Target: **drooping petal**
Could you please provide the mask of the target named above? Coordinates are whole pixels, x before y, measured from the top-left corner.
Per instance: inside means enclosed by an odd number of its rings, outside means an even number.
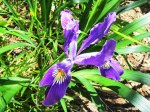
[[[98,42],[99,42],[99,41],[103,36],[107,35],[110,28],[113,23],[116,19],[116,13],[115,12],[111,12],[111,14],[110,12],[106,18],[105,18],[104,22],[96,24],[91,30],[89,35],[88,38],[85,39],[82,44],[78,52],[78,54],[79,54],[88,47],[92,44],[94,44]]]
[[[47,70],[47,71],[41,80],[39,84],[40,87],[51,85],[53,83],[54,77],[52,76],[53,74],[57,68],[57,64],[54,65]]]
[[[46,97],[42,102],[43,105],[46,106],[52,105],[60,101],[61,98],[65,95],[68,85],[69,84],[71,79],[71,75],[69,74],[67,74],[67,78],[65,79],[63,83],[59,84],[60,83],[53,84],[50,88],[49,87],[47,91],[49,91],[46,93]]]
[[[119,62],[115,60],[110,60],[110,63],[113,69],[114,68],[116,70],[120,77],[124,72],[124,69],[120,66]]]
[[[68,73],[72,67],[72,63],[69,59],[65,59],[65,60],[57,64],[56,64],[49,68],[41,80],[39,84],[40,87],[52,85],[55,77],[53,76],[57,69],[63,69],[65,73]]]
[[[71,79],[71,69],[73,65],[72,61],[69,59],[65,59],[65,60],[59,63],[52,66],[46,73],[40,82],[39,86],[47,86],[47,88],[46,93],[45,91],[46,96],[42,103],[46,106],[55,104],[56,103],[63,97],[66,92],[68,85]]]
[[[110,60],[109,63],[110,63],[110,67],[109,68],[105,68],[102,66],[98,67],[101,74],[102,75],[105,77],[109,78],[113,80],[120,80],[121,78],[120,77],[123,73],[124,71],[122,67],[120,66],[118,62],[114,60]]]
[[[102,68],[99,68],[101,75],[107,78],[109,78],[113,80],[120,80],[120,77],[118,73],[117,73],[111,66],[108,70],[101,67]]]
[[[108,40],[107,40],[102,48],[103,49],[99,52],[89,53],[85,53],[80,55],[75,58],[75,63],[81,65],[88,65],[101,66],[106,62],[111,59],[115,50],[116,45],[116,41],[112,39]]]

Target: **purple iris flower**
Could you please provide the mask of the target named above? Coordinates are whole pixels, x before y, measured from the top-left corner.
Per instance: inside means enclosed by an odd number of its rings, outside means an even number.
[[[75,60],[75,63],[79,65],[92,65],[97,66],[101,74],[102,75],[108,78],[115,80],[120,80],[120,75],[122,75],[124,71],[122,67],[120,66],[118,62],[112,59],[115,49],[116,45],[116,41],[112,39],[108,40],[107,40],[102,48],[103,49],[99,52],[86,53],[78,55]]]
[[[61,62],[56,64],[49,68],[44,76],[40,82],[39,87],[47,86],[46,95],[45,99],[42,101],[43,105],[47,106],[52,105],[58,102],[65,94],[69,83],[70,83],[71,79],[71,67],[72,69],[74,63],[81,65],[93,65],[98,67],[102,75],[109,78],[116,80],[120,80],[120,76],[123,72],[123,70],[117,61],[111,59],[115,50],[116,42],[116,41],[111,39],[107,41],[100,52],[87,53],[81,54],[80,53],[92,44],[94,44],[98,42],[103,36],[107,34],[112,24],[116,19],[116,13],[110,13],[105,19],[103,23],[99,23],[92,28],[89,35],[83,42],[77,54],[77,38],[80,32],[79,29],[79,22],[72,17],[72,13],[68,10],[65,10],[61,12],[61,23],[63,30],[65,40],[64,47],[64,51],[67,57],[66,59]]]
[[[66,10],[65,10],[61,12],[61,24],[63,29],[65,41],[64,46],[64,51],[67,57],[67,59],[66,59],[61,62],[56,64],[49,68],[44,76],[40,82],[39,87],[47,86],[47,89],[45,93],[46,95],[45,99],[42,102],[43,105],[46,106],[52,105],[58,102],[65,94],[69,83],[70,83],[71,79],[71,69],[73,65],[77,50],[77,38],[79,34],[79,22],[72,17],[72,13],[70,11]]]

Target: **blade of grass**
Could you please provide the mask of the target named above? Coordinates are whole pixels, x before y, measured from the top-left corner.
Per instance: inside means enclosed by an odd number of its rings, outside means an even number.
[[[129,45],[130,44],[134,43],[134,41],[131,41],[127,39],[125,39],[117,43],[117,48],[122,48]],[[148,33],[143,33],[136,36],[133,36],[132,38],[138,41],[141,40],[146,37],[150,36],[150,32],[146,32]]]
[[[75,4],[88,3],[90,1],[88,0],[71,0],[72,3]]]
[[[14,35],[21,38],[22,39],[26,41],[35,46],[34,42],[32,41],[30,37],[32,35],[30,34],[27,32],[26,32],[19,30],[9,30],[5,33],[9,34]]]
[[[0,79],[0,112],[3,112],[7,106],[7,104],[11,101],[12,97],[14,97],[22,87],[28,84],[29,80],[30,79],[19,78],[21,77],[9,77],[11,78],[7,77],[9,78],[4,78]]]
[[[92,73],[92,71],[90,70],[86,71],[88,70],[80,70],[82,71],[75,72],[74,71],[73,76],[80,76],[92,81],[93,81],[107,87],[111,89],[126,99],[141,111],[146,112],[148,112],[150,109],[150,102],[145,98],[141,95],[125,85],[117,81],[112,80],[104,77],[98,74]]]
[[[102,12],[98,17],[95,23],[99,22],[101,19],[105,17],[108,13],[112,11],[117,7],[118,7],[119,3],[123,0],[111,0],[107,2],[106,5],[102,11]]]
[[[62,98],[60,101],[61,104],[63,108],[64,112],[67,112],[67,107],[64,99]]]
[[[7,0],[3,0],[3,2],[8,8],[11,12],[15,18],[19,18],[19,15],[18,14],[13,8]],[[24,30],[25,30],[25,27],[23,22],[19,20],[15,19],[16,25],[17,23],[19,27],[20,26],[21,29]]]
[[[88,33],[91,28],[93,27],[95,22],[101,13],[103,9],[104,8],[107,1],[108,0],[98,0],[94,2],[91,0],[87,5],[87,7],[82,17],[80,23],[81,23],[80,27],[81,25],[81,31],[82,29],[84,33]],[[79,37],[78,41],[80,45],[81,40],[84,40],[82,39],[86,36],[82,33]]]
[[[129,70],[125,70],[123,75],[120,77],[127,80],[131,80],[142,83],[143,84],[150,85],[150,80],[149,82],[150,77],[150,74],[148,74],[136,71]]]
[[[41,6],[41,11],[42,19],[44,22],[45,28],[47,28],[48,24],[49,17],[52,4],[52,0],[41,0],[39,1]]]
[[[117,9],[116,10],[117,14],[123,13],[130,10],[140,6],[144,4],[149,2],[149,0],[139,0],[137,1],[136,1],[128,5],[122,6]]]
[[[118,54],[122,54],[135,53],[146,52],[150,52],[150,48],[139,45],[135,46],[132,46],[124,48],[116,49],[116,51]]]
[[[150,18],[149,20],[150,16],[150,13],[148,13],[146,14],[132,22],[128,24],[119,30],[117,31],[122,33],[124,33],[122,34],[128,35],[139,29],[145,25],[150,23]],[[113,34],[108,37],[110,38],[115,38],[117,40],[121,39],[119,38],[121,37],[116,34]]]
[[[84,78],[79,76],[73,76],[76,78],[84,85],[90,95],[92,102],[95,103],[99,111],[106,111],[105,108],[104,103],[100,97],[99,96],[97,92],[90,82]]]
[[[93,7],[90,13],[89,14],[88,20],[85,26],[84,31],[84,32],[88,32],[88,31],[92,26],[94,23],[97,16],[96,14],[99,10],[99,15],[100,13],[100,9],[102,12],[102,9],[100,8],[103,8],[105,5],[104,5],[106,1],[104,3],[104,0],[97,0],[93,5]],[[100,6],[104,6],[102,7]]]
[[[113,30],[113,32],[121,37],[122,37],[136,43],[148,48],[150,48],[150,46],[148,46],[144,44],[137,40],[134,40],[136,39],[129,37],[131,36],[126,36],[126,35],[117,31]]]
[[[28,46],[32,47],[36,47],[28,43],[19,42],[17,43],[13,43],[6,46],[0,48],[0,54],[1,54],[10,50],[11,50],[15,48]]]

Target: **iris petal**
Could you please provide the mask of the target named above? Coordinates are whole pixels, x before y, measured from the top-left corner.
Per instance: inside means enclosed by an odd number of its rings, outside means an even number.
[[[39,84],[40,87],[52,85],[54,80],[54,77],[53,76],[55,72],[58,68],[64,70],[64,71],[66,74],[70,71],[72,67],[72,63],[71,60],[67,59],[65,59],[65,60],[57,64],[56,64],[49,68],[43,77]]]
[[[112,13],[109,13],[107,17],[105,19],[103,23],[99,23],[94,26],[91,30],[89,35],[88,38],[85,39],[82,44],[78,52],[78,54],[79,54],[88,47],[92,44],[94,44],[98,42],[99,42],[99,41],[103,36],[107,35],[110,28],[112,24],[116,19],[116,13],[114,12],[110,12]]]
[[[104,66],[98,67],[100,71],[101,75],[103,75],[105,77],[115,80],[120,80],[120,78],[121,80],[120,75],[122,75],[124,70],[123,69],[118,62],[114,60],[110,60],[110,68],[106,69],[102,67]]]
[[[70,49],[69,58],[72,60],[74,60],[76,56],[77,48],[77,41],[73,40],[70,44]]]
[[[57,83],[53,85],[49,88],[48,89],[47,91],[45,100],[42,101],[43,105],[46,106],[52,105],[58,102],[59,102],[60,99],[65,95],[68,85],[69,84],[71,79],[71,75],[69,74],[67,74],[67,78],[65,79],[63,83],[60,83],[62,84]]]
[[[68,22],[72,21],[72,14],[69,10],[68,10],[61,11],[61,15],[60,13],[61,17],[61,25],[63,29],[66,29],[66,27],[68,23]]]
[[[38,84],[42,87],[43,86],[48,86],[46,92],[46,97],[44,101],[42,102],[44,106],[52,105],[56,103],[63,97],[66,92],[66,90],[71,79],[71,75],[72,61],[69,59],[65,59],[65,60],[59,63],[52,66],[46,73],[40,82],[40,84]]]
[[[118,73],[111,67],[109,69],[105,69],[102,67],[99,68],[101,75],[103,75],[105,77],[109,78],[113,80],[120,80],[120,77]]]
[[[65,10],[61,12],[61,24],[63,29],[65,41],[64,46],[64,51],[67,56],[69,55],[68,52],[68,48],[69,48],[72,41],[77,41],[77,38],[79,34],[79,22],[72,17],[72,13],[70,11],[66,10]]]
[[[110,63],[114,70],[115,69],[116,70],[119,75],[119,76],[123,74],[124,73],[124,69],[120,66],[119,62],[115,60],[111,60]]]
[[[90,65],[101,66],[106,62],[111,59],[115,50],[116,45],[116,41],[112,39],[108,40],[107,40],[102,48],[103,49],[99,52],[89,53],[85,53],[80,55],[76,57],[75,62],[76,64],[83,65]]]
[[[55,71],[57,68],[57,64],[54,65],[50,68],[49,68],[43,77],[39,84],[40,87],[51,85],[53,83],[54,77],[52,76]]]

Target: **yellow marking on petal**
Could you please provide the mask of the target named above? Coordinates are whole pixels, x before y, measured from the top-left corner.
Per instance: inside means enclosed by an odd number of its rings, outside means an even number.
[[[64,70],[62,69],[58,69],[54,72],[53,76],[55,77],[54,80],[53,84],[57,83],[61,84],[66,78],[67,75],[66,74]]]
[[[111,63],[107,62],[102,66],[104,70],[105,69],[109,69],[111,65],[109,64]]]

